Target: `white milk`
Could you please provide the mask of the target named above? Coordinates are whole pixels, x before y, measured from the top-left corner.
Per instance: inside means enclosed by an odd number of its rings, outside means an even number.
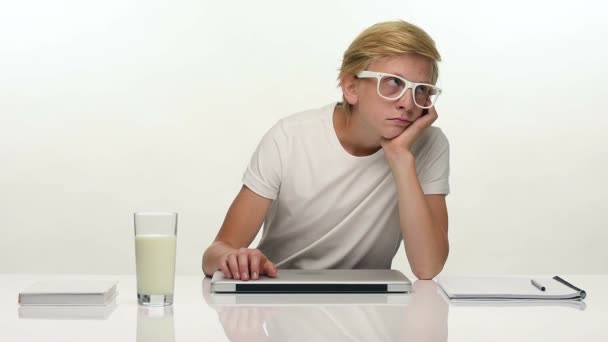
[[[173,294],[175,270],[176,246],[176,237],[171,235],[143,235],[135,237],[137,284],[137,293],[142,294]]]

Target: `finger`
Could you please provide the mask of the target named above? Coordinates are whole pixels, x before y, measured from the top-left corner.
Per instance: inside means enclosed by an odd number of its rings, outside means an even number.
[[[274,278],[276,277],[278,272],[276,267],[272,262],[265,258],[263,266],[264,274],[268,275],[270,277]]]
[[[434,107],[430,107],[427,115],[421,116],[412,123],[410,127],[413,127],[421,131],[428,127],[432,125],[432,124],[438,117],[437,113],[434,109]]]
[[[237,259],[237,257],[235,253],[233,253],[228,256],[228,264],[230,268],[230,270],[234,279],[240,279],[239,273],[239,269]]]
[[[227,259],[222,259],[224,260],[221,260],[219,265],[220,269],[223,273],[225,278],[232,278],[232,275],[229,268],[227,263]]]
[[[425,115],[433,119],[432,121],[434,122],[438,118],[438,114],[435,106],[431,106],[433,107],[428,108],[428,115]]]
[[[428,118],[429,122],[428,121],[427,127],[432,125],[438,118],[438,116],[436,112],[432,113],[429,112],[429,115],[426,115],[430,118]]]
[[[258,278],[260,271],[261,254],[262,253],[256,250],[250,254],[250,263],[251,279],[258,279]]]
[[[247,252],[248,251],[241,251],[238,253],[238,257],[239,273],[242,281],[243,280],[248,280],[249,278],[249,258]]]

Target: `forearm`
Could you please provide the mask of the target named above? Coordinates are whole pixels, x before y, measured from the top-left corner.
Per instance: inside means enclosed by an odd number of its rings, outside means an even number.
[[[203,256],[203,270],[204,274],[208,276],[212,276],[215,271],[219,270],[219,262],[220,258],[228,253],[238,250],[223,242],[219,241],[215,241],[208,247]]]
[[[434,220],[416,173],[415,162],[413,155],[408,155],[403,157],[392,167],[394,180],[396,184],[399,216],[406,254],[413,272],[419,279],[432,279],[441,271],[447,259],[449,246],[446,227],[442,227]]]

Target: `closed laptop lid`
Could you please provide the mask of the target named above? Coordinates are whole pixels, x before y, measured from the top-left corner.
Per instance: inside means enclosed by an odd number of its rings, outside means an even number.
[[[407,277],[397,270],[374,269],[343,269],[309,270],[279,269],[277,278],[272,278],[263,276],[256,280],[245,281],[225,278],[221,271],[215,272],[211,281],[211,291],[220,293],[224,292],[245,293],[375,293],[398,292],[410,292],[411,282]]]

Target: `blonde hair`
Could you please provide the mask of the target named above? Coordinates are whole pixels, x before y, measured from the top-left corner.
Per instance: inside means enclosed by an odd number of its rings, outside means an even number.
[[[338,78],[339,83],[344,76],[351,74],[355,75],[361,71],[365,70],[371,63],[379,59],[387,57],[396,57],[404,54],[411,53],[427,57],[432,60],[432,68],[431,83],[435,84],[438,78],[439,73],[438,68],[438,62],[441,61],[441,56],[435,46],[435,42],[425,31],[418,27],[405,21],[400,20],[377,23],[360,33],[350,45],[344,54]],[[349,116],[351,112],[351,105],[343,98],[343,105],[344,112]]]

